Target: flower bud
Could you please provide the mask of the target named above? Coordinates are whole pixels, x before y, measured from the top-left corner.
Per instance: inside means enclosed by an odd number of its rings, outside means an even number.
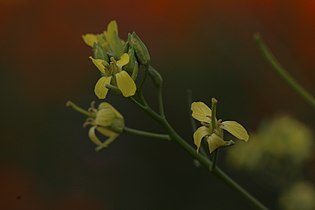
[[[159,72],[156,70],[151,66],[149,66],[148,71],[149,76],[151,77],[156,87],[161,87],[163,83],[163,79]]]
[[[94,43],[93,48],[94,58],[97,59],[101,59],[106,61],[109,62],[109,58],[104,49],[104,48],[101,47],[98,43]]]
[[[135,32],[134,31],[131,35],[129,34],[128,40],[130,41],[130,45],[134,48],[136,55],[140,64],[147,65],[150,61],[150,56],[147,47],[145,45]]]
[[[129,47],[128,51],[129,61],[129,62],[126,66],[125,64],[124,70],[125,70],[130,74],[132,74],[136,60],[135,53],[134,49],[131,47]]]

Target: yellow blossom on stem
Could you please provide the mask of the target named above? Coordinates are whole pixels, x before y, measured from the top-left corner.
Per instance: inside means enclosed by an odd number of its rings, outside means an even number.
[[[107,29],[103,33],[99,34],[86,34],[82,36],[84,42],[89,46],[93,48],[95,48],[95,46],[101,46],[107,54],[107,55],[111,57],[115,57],[117,60],[124,52],[126,42],[119,38],[118,31],[118,27],[115,19],[108,24]]]
[[[111,83],[116,84],[118,89],[119,89],[124,97],[129,97],[134,95],[136,91],[136,85],[134,81],[130,75],[124,70],[121,68],[129,63],[129,57],[127,53],[124,53],[117,62],[112,56],[110,63],[109,63],[104,60],[91,57],[90,58],[94,64],[98,69],[101,72],[102,76],[96,83],[94,91],[96,95],[99,99],[103,99],[106,97],[108,90],[108,85],[111,85]]]
[[[202,102],[193,102],[191,106],[192,113],[192,117],[197,120],[201,122],[202,126],[197,129],[193,134],[194,142],[197,148],[198,153],[202,140],[205,138],[208,144],[210,153],[211,153],[220,147],[230,145],[234,143],[233,141],[227,141],[223,140],[223,130],[227,131],[240,140],[248,141],[249,136],[246,130],[243,126],[238,123],[234,121],[225,121],[217,120],[208,106]],[[214,120],[211,118],[214,117]]]
[[[124,126],[124,119],[122,115],[112,106],[109,103],[103,102],[96,109],[93,102],[89,110],[91,118],[90,116],[83,125],[85,126],[91,125],[88,135],[90,139],[93,143],[97,145],[96,151],[102,150],[100,149],[106,148],[116,139],[123,130]],[[96,135],[96,131],[102,135],[108,137],[107,141],[102,142]]]

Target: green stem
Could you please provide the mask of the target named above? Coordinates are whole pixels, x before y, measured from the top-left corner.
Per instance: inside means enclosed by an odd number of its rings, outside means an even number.
[[[129,97],[133,103],[140,107],[143,111],[144,111],[156,121],[159,122],[161,122],[161,119],[163,119],[163,117],[156,113],[152,108],[147,105],[145,106],[143,105],[138,101],[134,98],[133,97]]]
[[[161,139],[166,140],[170,140],[170,136],[165,134],[161,134],[149,132],[135,129],[126,127],[124,127],[124,130],[126,133],[133,134],[138,136],[147,137]]]
[[[159,86],[158,91],[158,102],[160,115],[163,117],[165,117],[164,106],[163,99],[162,90],[162,86],[163,85]]]
[[[147,113],[155,120],[162,125],[167,131],[171,140],[175,142],[193,157],[197,160],[198,160],[201,165],[211,172],[217,177],[226,183],[232,188],[238,192],[245,198],[249,201],[259,210],[269,210],[255,198],[252,196],[244,189],[234,181],[227,175],[217,167],[214,168],[213,165],[212,161],[210,160],[205,156],[201,154],[196,152],[196,150],[181,137],[172,127],[169,123],[166,118],[159,115],[153,110],[148,106],[149,107],[142,108],[143,106],[139,103],[134,103],[137,105],[141,108]]]
[[[145,98],[144,97],[142,90],[140,90],[138,94],[142,104],[145,104],[143,105],[148,106],[148,104]]]
[[[211,123],[212,133],[217,126],[216,123],[217,123],[216,120],[216,105],[218,101],[214,98],[212,98],[211,101]],[[217,166],[218,154],[218,150],[220,149],[216,149],[213,153],[212,158],[213,165],[212,166],[212,170],[214,170]]]
[[[165,120],[164,118],[163,123],[166,129],[167,129],[172,140],[179,144],[182,147],[191,155],[200,162],[200,164],[206,168],[210,171],[212,171],[215,176],[222,180],[246,199],[251,202],[253,206],[254,206],[259,210],[268,210],[268,208],[266,207],[254,197],[227,175],[220,169],[217,167],[213,167],[213,163],[209,159],[202,155],[196,152],[196,150],[191,147],[184,139],[182,139],[170,125],[166,119]]]
[[[216,125],[216,108],[217,100],[214,98],[212,98],[211,103],[212,103],[211,106],[211,127],[213,131],[217,126]]]
[[[161,122],[164,126],[168,132],[172,140],[178,144],[192,156],[199,161],[199,163],[203,166],[208,170],[211,170],[212,166],[212,162],[205,156],[199,153],[197,153],[195,148],[194,148],[190,145],[181,137],[176,132],[165,118],[164,117],[161,121]]]
[[[263,204],[250,194],[243,188],[226,174],[220,169],[217,166],[212,173],[221,180],[223,180],[227,185],[235,190],[246,199],[252,203],[252,205],[256,207],[256,209],[261,210],[268,210],[268,208],[263,205]]]
[[[66,106],[72,108],[76,111],[80,113],[89,117],[93,117],[92,113],[89,112],[78,106],[71,101],[67,101]]]
[[[270,63],[273,68],[280,76],[283,79],[289,84],[291,88],[295,91],[301,96],[315,108],[315,98],[308,92],[297,82],[294,79],[280,64],[274,56],[270,51],[258,33],[256,33],[255,35],[254,33],[254,38],[258,46],[258,47],[269,63]]]
[[[149,107],[146,105],[144,105],[137,100],[133,97],[129,97],[128,99],[130,100],[142,109],[145,110]]]
[[[105,85],[106,87],[107,88],[114,91],[114,92],[122,94],[120,89],[117,89],[119,88],[115,86],[110,84],[107,84]]]
[[[147,73],[148,70],[146,69],[150,66],[146,65],[145,64],[145,69],[144,74],[141,81],[140,82],[140,83],[137,89],[140,90],[142,90],[142,86],[143,86],[145,81],[147,77],[148,71]]]

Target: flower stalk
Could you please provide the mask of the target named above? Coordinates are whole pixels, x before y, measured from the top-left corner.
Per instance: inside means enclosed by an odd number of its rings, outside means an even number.
[[[87,111],[68,100],[67,105],[87,117],[84,126],[89,126],[89,130],[88,135],[91,141],[97,146],[96,151],[106,148],[117,139],[122,132],[133,135],[149,138],[171,141],[177,144],[217,178],[225,183],[230,187],[235,190],[252,204],[257,210],[269,210],[261,203],[221,170],[217,165],[218,155],[219,149],[234,144],[233,140],[227,141],[223,139],[223,131],[227,131],[239,140],[248,141],[249,136],[245,128],[240,124],[235,121],[227,121],[217,120],[217,100],[212,97],[210,109],[204,102],[192,102],[190,91],[189,100],[191,105],[194,146],[193,146],[178,134],[166,118],[164,107],[162,85],[163,87],[163,79],[159,72],[150,65],[151,58],[148,49],[135,32],[129,34],[127,42],[118,37],[118,27],[116,21],[111,21],[108,25],[107,30],[100,34],[87,34],[83,36],[84,42],[93,49],[93,54],[90,58],[99,71],[101,76],[96,83],[94,90],[95,95],[100,99],[105,99],[109,91],[117,93],[126,98],[137,106],[155,121],[164,129],[165,133],[158,133],[140,130],[132,128],[126,126],[125,119],[112,105],[107,102],[102,102],[96,108],[94,102]],[[154,85],[157,89],[157,99],[158,111],[152,109],[143,94],[142,89],[149,76],[151,78]],[[209,153],[203,148],[202,143],[208,144]],[[196,124],[194,120],[200,121],[201,126],[196,129]],[[142,78],[137,78],[142,70]],[[268,58],[271,56],[266,52]],[[264,50],[264,45],[261,44]]]
[[[272,67],[275,72],[285,81],[286,81],[288,85],[306,101],[314,108],[315,108],[315,100],[314,96],[307,91],[283,68],[279,62],[271,52],[261,37],[259,33],[255,33],[257,34],[254,34],[254,38],[259,49],[269,63]]]

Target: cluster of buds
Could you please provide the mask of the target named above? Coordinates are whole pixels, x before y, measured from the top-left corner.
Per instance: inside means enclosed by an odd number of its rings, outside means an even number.
[[[89,57],[101,73],[101,77],[96,83],[94,91],[96,95],[99,99],[105,99],[108,91],[110,88],[117,89],[121,92],[124,97],[129,97],[135,95],[137,88],[135,80],[136,81],[140,65],[148,66],[150,61],[150,56],[147,48],[135,32],[128,34],[128,39],[126,42],[120,38],[118,34],[118,27],[116,21],[112,21],[107,25],[107,30],[100,34],[89,34],[83,35],[84,42],[93,49],[93,56]]]

